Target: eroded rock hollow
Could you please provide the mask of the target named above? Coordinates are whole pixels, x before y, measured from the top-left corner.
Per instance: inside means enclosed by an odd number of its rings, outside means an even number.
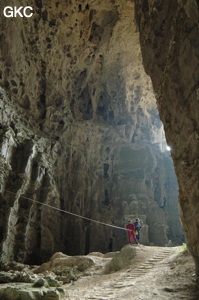
[[[183,240],[183,232],[178,215],[178,186],[170,153],[167,149],[163,126],[160,120],[151,83],[143,68],[139,40],[138,26],[134,20],[134,1],[117,0],[109,1],[78,1],[30,0],[23,1],[23,5],[30,5],[35,9],[32,18],[6,18],[1,14],[1,30],[0,34],[1,56],[0,83],[1,87],[0,118],[1,175],[0,214],[1,262],[13,260],[29,263],[39,263],[45,261],[57,250],[72,255],[98,251],[105,252],[119,249],[127,242],[125,231],[109,227],[62,212],[58,209],[91,219],[121,227],[125,227],[127,220],[138,216],[144,226],[142,230],[142,242],[147,245],[181,244]],[[175,155],[189,155],[181,147],[180,142],[185,135],[188,148],[192,148],[189,161],[193,160],[198,149],[190,147],[195,140],[196,130],[187,139],[187,135],[191,129],[195,130],[196,120],[182,119],[175,111],[181,112],[181,107],[176,101],[185,90],[180,91],[177,99],[177,88],[174,101],[170,96],[171,106],[164,109],[164,104],[160,105],[161,116],[166,127],[169,143],[173,146],[179,144]],[[152,49],[145,57],[149,59],[152,74],[156,74],[157,82],[154,86],[159,98],[165,97],[162,90],[157,89],[163,73],[156,66]],[[176,125],[176,130],[180,135],[169,133],[166,115],[182,125]],[[187,105],[191,111],[196,91],[192,89]],[[176,166],[179,179],[182,166],[181,161]],[[183,181],[179,181],[181,193],[184,188]],[[186,121],[194,126],[186,130]],[[186,185],[186,193],[193,194]],[[189,181],[189,187],[193,186],[195,181]],[[186,179],[187,169],[182,176]],[[172,69],[173,75],[178,74]],[[13,6],[16,1],[10,1]],[[197,109],[192,113],[197,115]]]

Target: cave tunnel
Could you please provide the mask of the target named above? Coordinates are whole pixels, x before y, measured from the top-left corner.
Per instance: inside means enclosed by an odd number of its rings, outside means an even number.
[[[145,245],[170,246],[180,245],[185,241],[184,234],[190,232],[190,212],[198,202],[198,83],[197,52],[195,38],[198,33],[192,5],[168,1],[167,5],[145,2],[146,6],[139,1],[109,1],[105,4],[90,1],[78,5],[72,1],[60,1],[56,3],[52,0],[45,4],[40,1],[30,1],[35,5],[33,17],[26,19],[1,17],[1,38],[0,105],[1,189],[0,199],[1,211],[0,242],[2,262],[15,260],[31,264],[44,262],[58,251],[71,255],[85,254],[96,251],[102,252],[119,251],[127,242],[126,232],[103,224],[125,228],[127,221],[139,217],[143,225],[141,242]],[[189,239],[188,245],[194,257],[199,257],[194,247],[195,240]],[[193,217],[191,223],[197,237],[197,223]],[[179,215],[179,202],[180,208],[183,229]],[[167,21],[163,14],[171,16]],[[191,60],[186,58],[192,52]],[[170,31],[171,24],[176,30]],[[180,22],[178,18],[186,21]]]

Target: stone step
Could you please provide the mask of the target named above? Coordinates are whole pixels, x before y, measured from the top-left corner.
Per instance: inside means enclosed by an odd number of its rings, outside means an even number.
[[[136,270],[136,272],[132,273],[131,277],[132,276],[137,275],[141,275],[146,273],[146,269],[142,269],[140,270]]]
[[[154,268],[155,265],[162,260],[172,253],[172,249],[171,251],[167,250],[158,254],[150,259],[149,259],[134,270],[128,270],[130,276],[126,276],[122,278],[112,286],[113,288],[114,289],[121,289],[134,286],[135,284],[134,280],[135,280],[141,276],[145,275],[147,272]],[[106,287],[101,295],[95,295],[95,297],[89,297],[85,298],[88,300],[102,300],[113,299],[114,290],[109,289],[106,290]]]
[[[156,256],[156,257],[152,259],[152,260],[156,261],[161,260],[167,257],[165,256]]]
[[[148,271],[149,269],[143,268],[141,269],[136,269],[131,275],[139,274],[142,273],[146,273],[147,269]],[[153,268],[149,268],[151,269]]]
[[[151,258],[153,259],[149,259],[148,262],[156,262],[160,260],[157,258]]]
[[[126,280],[131,280],[137,278],[135,277],[139,276],[139,274],[135,274],[135,275],[127,278],[124,280],[128,279]]]
[[[161,253],[159,254],[158,254],[155,256],[153,257],[164,257],[170,254],[171,253]]]
[[[154,265],[154,264],[153,260],[152,262],[150,261],[147,261],[141,265]]]
[[[132,284],[128,284],[124,285],[125,284],[120,285],[118,284],[119,285],[115,285],[112,287],[119,289],[123,288],[130,287],[134,286],[133,282]]]
[[[89,297],[84,298],[86,299],[93,300],[106,300],[111,298],[100,296],[91,297],[93,296]]]
[[[141,265],[137,270],[145,269],[149,269],[153,268],[153,265]]]

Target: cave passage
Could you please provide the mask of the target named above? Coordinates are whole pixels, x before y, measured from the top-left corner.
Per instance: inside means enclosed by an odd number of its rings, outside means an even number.
[[[90,1],[78,5],[73,1],[50,1],[35,1],[34,15],[30,18],[1,18],[0,36],[2,43],[1,51],[0,92],[0,183],[1,187],[0,200],[0,240],[1,260],[5,262],[15,260],[21,262],[45,262],[56,252],[61,252],[71,255],[82,254],[98,251],[103,253],[120,250],[127,242],[125,227],[129,219],[139,218],[143,226],[141,240],[143,245],[173,246],[182,244],[184,234],[179,220],[178,203],[178,185],[171,156],[174,149],[165,138],[164,128],[160,119],[151,79],[146,74],[143,67],[137,21],[134,17],[134,1]],[[66,215],[64,211],[71,213]]]

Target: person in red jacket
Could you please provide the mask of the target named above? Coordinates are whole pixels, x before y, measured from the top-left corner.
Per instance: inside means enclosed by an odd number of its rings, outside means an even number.
[[[138,243],[138,241],[136,237],[134,232],[135,230],[135,226],[132,220],[129,220],[128,225],[127,223],[126,227],[128,234],[128,242],[131,243],[132,243],[132,237],[137,245]]]

